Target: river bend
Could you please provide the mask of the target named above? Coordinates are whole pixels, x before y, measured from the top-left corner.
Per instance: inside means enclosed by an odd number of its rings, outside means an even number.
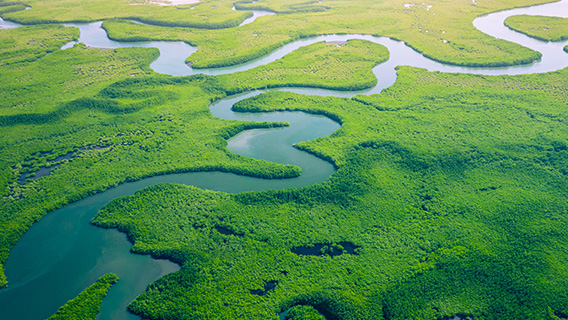
[[[89,222],[99,209],[116,197],[130,195],[146,187],[160,183],[178,183],[226,192],[237,192],[300,187],[323,182],[335,171],[331,164],[292,147],[294,143],[328,135],[341,126],[327,118],[298,112],[251,113],[233,113],[230,109],[234,103],[264,92],[256,91],[225,98],[212,104],[210,110],[215,117],[234,120],[271,121],[290,121],[290,127],[282,128],[243,131],[228,142],[228,149],[242,155],[282,163],[299,165],[302,169],[302,176],[292,179],[266,180],[218,172],[204,172],[162,175],[124,184],[68,205],[50,213],[29,229],[13,248],[5,265],[6,274],[10,282],[8,287],[0,290],[0,319],[42,319],[50,316],[62,305],[107,272],[117,273],[121,279],[109,292],[102,305],[100,319],[140,319],[126,311],[127,304],[145,290],[147,284],[168,273],[178,270],[178,266],[168,261],[153,259],[146,255],[129,254],[131,246],[125,235],[113,229],[108,230],[92,226]],[[214,75],[246,70],[272,62],[301,47],[322,41],[343,41],[351,39],[362,39],[385,45],[390,52],[390,59],[372,69],[379,81],[374,88],[357,92],[345,92],[308,88],[292,88],[280,89],[305,94],[351,97],[357,94],[376,94],[396,81],[395,66],[406,65],[424,68],[433,71],[497,75],[509,75],[548,72],[562,69],[568,66],[568,60],[563,48],[568,41],[556,43],[543,42],[510,30],[502,24],[508,16],[523,14],[568,17],[568,0],[553,3],[503,11],[476,18],[473,23],[478,29],[494,37],[514,42],[542,53],[541,61],[526,65],[500,68],[472,68],[447,65],[430,60],[401,42],[384,37],[365,35],[328,35],[299,40],[286,45],[264,57],[239,66],[213,69],[192,69],[185,64],[185,59],[198,49],[183,42],[170,42],[158,41],[129,43],[110,40],[99,22],[84,24],[66,24],[80,28],[80,41],[92,47],[107,48],[134,47],[157,47],[160,51],[160,57],[150,65],[154,71],[175,76],[182,76],[200,73]],[[0,29],[17,27],[21,25],[0,19]],[[252,23],[257,17],[271,13],[256,12],[241,25]],[[63,50],[75,44],[70,42]],[[280,149],[279,153],[267,152]]]

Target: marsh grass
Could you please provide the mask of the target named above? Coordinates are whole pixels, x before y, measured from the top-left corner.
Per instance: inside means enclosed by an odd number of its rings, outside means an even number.
[[[431,59],[450,64],[468,66],[504,66],[530,63],[540,58],[539,53],[516,44],[493,38],[477,30],[472,24],[473,19],[480,15],[517,6],[523,6],[542,2],[525,0],[521,1],[504,0],[492,2],[483,6],[466,1],[449,3],[439,0],[432,1],[428,4],[418,4],[408,8],[404,6],[408,1],[375,2],[376,1],[336,1],[323,3],[330,8],[322,12],[296,12],[258,18],[254,23],[233,29],[211,30],[184,28],[171,28],[143,26],[125,21],[105,21],[104,26],[112,39],[129,41],[152,40],[181,40],[199,47],[199,51],[192,55],[188,60],[196,68],[222,67],[239,64],[261,57],[290,42],[303,38],[326,34],[344,34],[348,33],[378,35],[402,40],[415,49]],[[251,6],[270,6],[269,2],[254,2]],[[274,12],[279,10],[275,7],[266,7]]]
[[[130,310],[147,318],[198,318],[205,315],[216,318],[274,318],[281,311],[297,305],[309,305],[333,319],[441,319],[458,315],[499,319],[505,314],[518,318],[547,319],[551,313],[564,314],[568,308],[564,292],[568,277],[563,243],[568,239],[565,197],[568,159],[566,95],[567,71],[536,75],[501,77],[432,73],[417,68],[399,68],[399,81],[382,94],[351,99],[299,95],[288,92],[271,92],[237,103],[237,111],[299,111],[332,114],[343,126],[331,136],[297,145],[335,163],[339,170],[325,183],[298,189],[244,193],[233,195],[174,184],[154,186],[135,195],[113,200],[92,221],[99,226],[120,228],[134,240],[133,251],[166,257],[183,265],[180,271],[158,280],[130,305]],[[324,256],[297,256],[290,251],[293,247],[348,241],[359,247],[356,255]],[[278,281],[275,290],[262,297],[250,294],[251,289],[261,288],[268,281]],[[240,236],[220,234],[212,230],[219,225]],[[171,303],[179,307],[173,310],[162,307]],[[153,241],[157,233],[164,241]]]
[[[511,16],[505,20],[505,25],[511,29],[522,33],[537,39],[545,41],[561,41],[568,40],[568,18],[522,15],[515,16]]]
[[[155,74],[147,66],[158,54],[156,49],[132,48],[111,50],[93,49],[80,44],[67,50],[57,51],[34,60],[0,67],[3,100],[0,104],[1,161],[0,218],[2,233],[1,262],[6,260],[10,248],[31,225],[49,211],[121,183],[159,174],[199,171],[223,171],[264,178],[282,178],[299,176],[300,168],[247,158],[233,154],[226,149],[226,140],[246,129],[282,126],[284,123],[257,123],[214,119],[208,109],[210,102],[232,93],[273,85],[325,85],[330,78],[346,88],[376,81],[371,71],[378,59],[386,59],[385,47],[356,40],[341,47],[322,43],[310,46],[274,64],[231,76],[215,77],[208,76],[174,77]],[[74,151],[72,160],[65,160],[47,176],[36,180],[28,179],[21,186],[18,180],[22,173],[34,173],[41,168],[52,165],[52,160]],[[15,46],[5,50],[24,51],[30,38],[38,37],[24,27],[0,35],[19,39]],[[60,30],[75,32],[73,28],[32,26],[37,29],[57,34]],[[315,54],[335,62],[326,66],[311,56]],[[350,67],[359,68],[359,76],[352,78]],[[266,79],[264,73],[279,74],[279,79]],[[300,74],[310,74],[311,69],[319,71],[301,81]],[[338,59],[345,59],[344,66]]]
[[[32,8],[24,11],[21,5],[6,6],[4,10],[0,6],[0,14],[2,18],[24,24],[56,23],[71,22],[91,22],[115,18],[132,19],[156,25],[215,29],[235,27],[252,15],[251,13],[232,10],[232,3],[226,0],[214,1],[204,1],[195,4],[179,6],[137,5],[133,5],[126,1],[100,0],[91,0],[83,1],[75,0],[70,2],[65,0],[30,0],[25,3]],[[10,2],[5,1],[0,4],[9,5]]]

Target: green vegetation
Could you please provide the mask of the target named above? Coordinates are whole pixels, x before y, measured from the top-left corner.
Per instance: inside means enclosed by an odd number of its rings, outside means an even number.
[[[326,138],[300,143],[296,146],[332,162],[339,170],[327,182],[299,189],[228,194],[172,184],[155,185],[132,196],[113,200],[92,221],[101,227],[121,229],[133,242],[132,251],[169,259],[182,265],[181,270],[157,280],[129,306],[131,311],[150,319],[274,319],[285,310],[295,319],[377,319],[441,319],[458,315],[484,319],[543,319],[568,318],[568,203],[568,95],[568,69],[548,74],[499,77],[433,73],[402,66],[397,83],[382,94],[345,99],[272,92],[238,103],[234,109],[249,112],[292,110],[325,115],[342,123],[342,128]],[[371,68],[388,56],[383,46],[352,40],[343,45],[317,43],[271,64],[231,75],[171,77],[153,73],[147,65],[159,54],[155,49],[139,48],[104,50],[79,45],[63,51],[56,48],[78,36],[76,29],[50,25],[0,31],[0,263],[5,262],[11,248],[25,231],[48,212],[118,184],[160,174],[216,170],[263,178],[298,177],[300,168],[237,156],[227,150],[225,140],[246,129],[282,126],[287,124],[231,121],[212,117],[208,104],[227,95],[257,88],[302,85],[348,90],[374,85]],[[261,0],[237,2],[239,8],[262,8],[280,13],[239,28],[207,30],[235,26],[251,14],[230,10],[232,3],[223,0],[175,7],[136,5],[108,0],[29,0],[30,10],[15,2],[0,2],[0,16],[25,23],[108,20],[103,24],[113,38],[129,40],[183,40],[200,47],[188,60],[196,67],[233,65],[257,58],[293,40],[323,33],[362,33],[397,37],[435,60],[470,66],[501,66],[533,61],[540,55],[528,49],[483,35],[470,24],[475,16],[500,9],[537,3],[544,0],[507,0],[450,2],[439,0],[405,6],[407,1],[331,1],[317,2]],[[106,275],[59,311],[57,317],[93,318],[116,275]],[[59,163],[49,176],[19,184],[18,177]],[[293,248],[327,243],[319,255],[295,255]],[[353,243],[356,253],[332,255],[343,243]],[[124,20],[131,18],[163,26],[140,25]],[[0,264],[0,287],[7,283]],[[71,159],[57,160],[72,152]]]
[[[534,38],[546,41],[561,41],[568,40],[568,18],[522,15],[515,16],[511,16],[505,20],[505,25],[509,28],[527,35]]]
[[[320,43],[303,49],[292,56],[303,61],[299,63],[287,57],[272,64],[275,71],[268,66],[230,76],[197,76],[178,78],[154,74],[147,66],[157,55],[156,49],[136,48],[105,50],[88,48],[83,45],[50,54],[36,60],[1,66],[0,134],[3,138],[0,144],[0,196],[0,263],[6,260],[10,249],[21,235],[35,222],[48,212],[74,201],[124,182],[164,173],[218,170],[265,178],[293,177],[300,174],[299,168],[246,158],[233,154],[226,149],[226,139],[245,129],[279,126],[283,124],[230,121],[213,118],[208,108],[210,102],[237,91],[279,85],[324,85],[329,79],[336,88],[348,88],[374,83],[375,79],[370,70],[378,61],[386,58],[387,51],[381,46],[358,41],[352,41],[340,47]],[[25,53],[31,34],[26,27],[0,32],[0,40],[6,36],[19,39],[16,47],[1,49]],[[35,173],[39,168],[51,166],[56,163],[62,164],[48,176],[35,180],[28,179],[22,186],[18,180],[22,173]],[[331,63],[325,66],[311,58],[316,53]],[[54,160],[75,150],[72,160]],[[278,78],[262,80],[268,72]],[[310,74],[303,83],[298,74]],[[60,32],[60,28],[50,26],[52,33]],[[7,281],[1,272],[0,285]],[[345,65],[336,61],[345,58]],[[359,68],[351,73],[348,68]],[[368,54],[378,55],[369,59]]]
[[[226,0],[204,1],[195,4],[178,6],[143,5],[136,2],[107,0],[26,0],[26,5],[30,6],[30,10],[23,10],[21,3],[3,0],[0,4],[0,15],[5,19],[25,24],[76,22],[91,22],[113,18],[134,19],[143,22],[156,25],[214,29],[235,27],[247,18],[252,16],[252,12],[243,12],[231,10],[232,3]]]
[[[0,125],[17,124],[18,120],[10,121],[11,117],[19,118],[30,117],[41,117],[70,103],[95,94],[117,80],[144,75],[150,72],[148,64],[159,55],[156,49],[129,48],[124,50],[106,50],[89,48],[81,43],[70,49],[55,52],[34,63],[21,63],[31,57],[35,58],[38,50],[10,50],[21,55],[14,55],[13,61],[19,60],[19,64],[6,66],[0,70],[0,76],[3,80],[0,84]],[[18,28],[8,31],[13,33],[27,30]]]
[[[166,257],[183,265],[180,271],[159,279],[130,305],[130,310],[150,319],[173,318],[212,319],[275,319],[279,313],[297,305],[310,305],[330,319],[439,319],[459,315],[485,319],[549,319],[551,314],[564,319],[568,313],[566,244],[568,240],[567,170],[568,164],[568,95],[568,69],[548,74],[498,77],[433,73],[414,68],[399,68],[399,81],[382,94],[351,99],[299,95],[287,92],[271,92],[237,103],[238,111],[296,110],[331,114],[342,122],[342,128],[328,137],[297,145],[301,148],[331,160],[339,169],[328,182],[299,189],[229,194],[173,184],[157,185],[109,203],[92,221],[99,226],[120,228],[134,243],[132,251]],[[298,256],[290,249],[320,243],[337,243],[348,240],[358,246],[358,255],[320,256]],[[261,289],[269,281],[278,282],[274,290],[263,296],[250,294],[250,290]],[[235,234],[220,234],[215,227],[221,227]]]
[[[240,10],[261,10],[270,11],[282,14],[296,13],[301,12],[321,12],[331,9],[327,4],[323,4],[320,1],[292,0],[284,2],[276,0],[255,1],[245,0],[234,3],[235,7]]]
[[[316,311],[312,306],[306,305],[298,305],[291,308],[285,318],[285,320],[324,320],[327,319]]]
[[[328,43],[322,42],[299,49],[268,65],[260,66],[250,70],[227,75],[218,76],[218,81],[222,83],[228,92],[240,92],[263,87],[274,87],[293,86],[314,87],[341,90],[360,90],[376,86],[377,80],[372,72],[372,68],[378,64],[388,60],[389,52],[385,47],[371,42],[358,40],[350,40],[343,44]]]
[[[199,47],[199,51],[192,55],[188,60],[196,68],[218,67],[235,65],[261,57],[285,44],[301,38],[325,34],[348,33],[358,33],[385,36],[403,40],[418,51],[435,60],[451,64],[470,66],[501,66],[534,62],[541,54],[516,44],[493,38],[477,30],[472,24],[474,18],[483,14],[507,8],[545,2],[530,0],[499,0],[477,4],[470,1],[451,2],[436,0],[407,7],[408,1],[402,0],[377,2],[372,0],[358,1],[339,0],[326,2],[322,4],[307,2],[305,6],[317,8],[325,6],[326,10],[322,12],[298,12],[272,16],[261,17],[251,24],[234,29],[210,30],[145,26],[127,21],[105,21],[104,26],[112,39],[133,41],[148,40],[181,40]],[[281,1],[258,1],[246,6],[280,11],[281,9],[276,3],[286,6],[295,4]]]
[[[19,11],[25,10],[27,8],[22,4],[16,4],[4,3],[0,3],[0,16],[5,14],[6,13],[14,12]]]
[[[79,36],[79,30],[75,28],[68,28],[58,25],[44,25],[38,26],[23,27],[17,30],[11,29],[2,31],[2,36],[0,39],[0,67],[6,65],[27,62],[32,62],[46,55],[59,49],[68,42],[77,40]]]
[[[113,284],[117,283],[119,279],[117,275],[110,273],[104,275],[97,280],[94,284],[87,288],[75,298],[69,301],[57,311],[57,313],[47,319],[49,320],[95,320],[98,313],[99,313],[102,300],[107,294]]]

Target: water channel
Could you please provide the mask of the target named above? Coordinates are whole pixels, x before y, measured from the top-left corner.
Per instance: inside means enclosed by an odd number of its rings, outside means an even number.
[[[183,173],[158,176],[124,184],[68,205],[47,215],[26,232],[13,248],[5,265],[9,286],[0,290],[0,319],[43,319],[48,317],[67,301],[71,299],[105,273],[114,272],[122,279],[109,292],[103,302],[99,319],[140,319],[126,311],[127,304],[146,289],[146,285],[166,274],[178,270],[178,266],[168,261],[153,259],[149,256],[129,254],[131,246],[125,235],[113,229],[109,230],[94,227],[89,222],[101,207],[116,197],[131,195],[144,188],[159,183],[178,183],[231,193],[299,187],[324,182],[336,171],[331,164],[292,147],[294,143],[328,135],[339,128],[338,124],[325,117],[296,112],[255,113],[234,113],[230,109],[233,104],[264,92],[256,91],[225,98],[212,104],[210,110],[214,116],[226,119],[260,121],[290,121],[290,127],[282,128],[244,131],[228,141],[229,150],[245,156],[281,163],[299,165],[302,169],[302,176],[293,179],[266,180],[218,172]],[[348,97],[358,94],[377,93],[396,82],[396,65],[407,65],[425,68],[431,71],[500,75],[508,75],[547,72],[568,67],[568,57],[562,49],[568,42],[552,43],[539,41],[510,30],[503,25],[505,17],[521,14],[542,15],[568,17],[568,0],[555,3],[503,11],[476,18],[473,23],[478,29],[494,37],[514,42],[543,53],[541,61],[526,65],[501,68],[471,68],[445,65],[426,58],[401,42],[387,38],[364,35],[328,35],[299,40],[286,45],[264,57],[239,66],[213,69],[192,69],[185,64],[185,59],[198,49],[183,42],[165,42],[161,41],[129,43],[109,40],[100,22],[85,24],[66,24],[80,28],[80,41],[90,46],[102,48],[137,47],[158,47],[161,56],[150,65],[155,72],[181,76],[201,73],[213,75],[246,70],[275,61],[300,47],[322,41],[344,41],[350,39],[362,39],[385,45],[390,52],[390,59],[372,69],[379,81],[374,88],[358,92],[343,92],[309,88],[292,88],[280,89],[299,93]],[[15,28],[21,25],[0,20],[0,28]],[[252,23],[257,17],[267,14],[259,12],[242,24]],[[65,49],[75,44],[70,43],[61,49]]]

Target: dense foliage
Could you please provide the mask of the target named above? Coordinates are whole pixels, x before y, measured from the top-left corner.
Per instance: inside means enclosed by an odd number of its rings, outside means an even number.
[[[324,320],[327,319],[323,316],[315,309],[311,306],[307,305],[297,305],[291,308],[290,308],[287,314],[284,319],[287,320]]]
[[[173,318],[196,319],[226,318],[274,319],[281,312],[297,305],[310,305],[329,319],[438,319],[459,315],[479,319],[547,319],[552,315],[563,318],[568,314],[567,223],[568,112],[567,107],[568,70],[540,75],[499,77],[430,73],[416,68],[399,68],[399,81],[380,95],[350,99],[299,95],[287,92],[272,92],[239,102],[237,110],[301,110],[314,113],[326,112],[341,120],[342,128],[328,137],[298,145],[333,161],[339,169],[327,182],[300,189],[244,193],[233,195],[170,184],[153,186],[133,196],[113,200],[92,221],[99,226],[116,227],[129,234],[134,251],[166,257],[181,264],[182,269],[155,282],[129,308],[149,319]],[[305,256],[293,254],[292,248],[320,243],[338,243],[346,240],[358,246],[357,255]],[[277,286],[264,296],[250,294],[272,280]],[[217,226],[233,233],[220,233]]]
[[[233,29],[211,30],[146,26],[123,20],[105,21],[104,26],[112,39],[133,41],[148,40],[181,40],[199,47],[199,51],[192,55],[189,59],[193,66],[199,68],[228,66],[242,63],[261,57],[285,44],[299,39],[323,34],[356,33],[385,36],[403,40],[418,51],[435,60],[452,64],[470,66],[501,66],[533,62],[540,58],[540,54],[517,44],[492,38],[476,29],[472,24],[473,18],[487,13],[513,7],[545,2],[537,0],[499,0],[479,2],[434,0],[409,6],[407,0],[383,1],[366,0],[362,1],[339,0],[335,1],[298,3],[294,1],[279,1],[267,0],[245,4],[241,2],[236,5],[243,7],[268,9],[272,11],[290,11],[281,7],[300,5],[309,8],[321,8],[326,10],[299,10],[284,14],[260,17],[254,23]]]
[[[148,69],[148,63],[158,55],[156,49],[134,48],[106,50],[88,48],[83,45],[50,54],[36,60],[0,67],[0,97],[0,151],[0,196],[0,263],[5,261],[11,248],[23,233],[46,213],[64,205],[123,182],[166,173],[216,170],[266,178],[294,177],[300,174],[300,168],[237,156],[226,149],[226,139],[246,129],[279,126],[283,124],[228,121],[214,118],[208,110],[209,102],[238,91],[274,85],[326,85],[328,76],[336,88],[349,88],[374,83],[375,79],[370,70],[378,61],[385,59],[387,52],[382,46],[357,40],[339,47],[322,43],[313,45],[293,54],[294,59],[285,58],[267,66],[230,76],[217,77],[199,76],[177,78],[157,75]],[[28,42],[36,38],[27,28],[0,31],[0,38],[19,39],[13,46],[0,49],[0,55],[7,51],[27,52]],[[37,170],[58,165],[49,176],[34,180],[21,178],[34,177]],[[314,53],[335,63],[324,65],[310,56]],[[29,28],[46,29],[58,34],[61,29],[55,26]],[[0,271],[0,284],[6,284],[4,274]],[[56,160],[72,152],[71,159]],[[303,82],[299,74],[311,74]],[[266,73],[279,76],[266,80]],[[344,59],[345,64],[337,62],[338,58]],[[359,68],[352,73],[348,68]],[[63,29],[75,32],[72,27]]]
[[[97,320],[96,315],[99,313],[102,300],[107,294],[113,284],[117,283],[119,279],[117,275],[110,273],[102,276],[92,285],[87,288],[75,298],[69,301],[63,306],[52,316],[47,320]]]
[[[283,2],[281,1],[269,1],[271,0],[261,1],[242,0],[235,3],[235,7],[240,10],[263,10],[270,11],[282,14],[286,14],[302,12],[322,12],[330,9],[330,6],[319,1],[291,0]]]
[[[373,87],[378,82],[371,70],[374,66],[388,60],[389,52],[384,46],[367,41],[355,40],[350,40],[343,44],[320,42],[294,51],[284,57],[268,65],[260,66],[250,70],[217,77],[227,92],[240,92],[258,88],[284,87],[285,86],[294,87],[298,86],[323,88],[339,90],[359,90]]]
[[[508,17],[505,21],[506,26],[516,31],[541,40],[548,41],[559,41],[568,40],[568,18],[522,15]]]
[[[5,65],[22,63],[27,62],[32,62],[52,52],[59,50],[62,46],[71,41],[79,39],[79,31],[75,28],[67,28],[60,25],[40,25],[20,28],[19,30],[4,30],[0,41],[0,67]]]
[[[133,242],[133,251],[170,259],[183,267],[159,280],[129,306],[131,311],[151,319],[274,319],[285,310],[291,319],[406,319],[441,319],[459,316],[480,319],[568,319],[568,225],[567,184],[568,169],[568,70],[539,75],[500,77],[432,73],[403,66],[396,84],[382,94],[344,99],[271,92],[237,104],[236,111],[293,110],[325,115],[342,123],[342,128],[329,137],[296,145],[333,163],[339,170],[327,182],[299,189],[229,194],[170,184],[152,186],[130,197],[113,200],[92,220],[96,225],[123,230]],[[369,69],[389,56],[382,46],[354,40],[341,45],[317,43],[269,65],[231,75],[174,78],[153,73],[148,66],[159,51],[141,48],[102,50],[79,45],[63,51],[57,48],[78,36],[77,29],[48,25],[0,31],[0,262],[4,263],[18,238],[49,211],[121,183],[159,174],[216,170],[263,178],[298,177],[300,168],[240,157],[228,151],[225,140],[246,129],[282,126],[287,124],[240,122],[214,118],[207,108],[212,101],[240,91],[279,86],[308,86],[348,90],[368,87],[376,82]],[[408,5],[407,1],[240,1],[234,5],[241,9],[267,9],[282,14],[259,18],[255,23],[236,28],[250,13],[231,10],[232,3],[224,0],[174,7],[136,5],[108,0],[30,0],[25,4],[1,1],[0,16],[24,23],[108,20],[103,24],[113,38],[128,40],[182,40],[200,47],[189,59],[194,67],[225,66],[253,60],[293,40],[320,34],[353,33],[384,35],[403,40],[432,59],[467,66],[499,66],[530,62],[541,57],[537,52],[481,34],[470,24],[474,17],[491,11],[537,3],[544,0],[442,1]],[[61,317],[93,318],[104,295],[116,278],[108,274],[61,310]],[[321,255],[298,255],[293,249],[327,244]],[[57,165],[47,177],[19,181],[23,175]],[[354,254],[330,255],[343,242],[357,247]],[[126,19],[134,19],[161,26],[138,25]],[[7,283],[0,263],[0,287]]]
[[[18,44],[2,52],[14,52],[14,60],[18,59],[19,63],[6,65],[0,69],[0,76],[3,80],[0,84],[0,125],[14,125],[28,118],[36,118],[35,123],[45,123],[50,121],[53,112],[66,112],[62,109],[77,109],[80,103],[71,101],[79,101],[90,98],[105,87],[118,80],[148,74],[150,70],[148,64],[158,56],[158,50],[154,49],[131,48],[118,50],[106,50],[89,48],[82,44],[78,44],[66,50],[58,50],[37,61],[21,61],[37,56],[35,48],[21,49],[27,47],[27,42],[34,42],[33,36],[27,37],[27,28],[6,30],[20,39]],[[76,28],[65,28],[71,31],[76,32]],[[8,135],[3,139],[11,139]]]
[[[190,5],[174,6],[143,5],[144,1],[87,0],[75,0],[71,1],[65,0],[26,0],[25,4],[31,8],[25,11],[21,3],[8,0],[2,0],[0,4],[0,15],[5,19],[25,24],[76,22],[91,22],[113,18],[133,19],[144,22],[157,25],[215,29],[236,27],[247,18],[253,15],[249,12],[243,12],[232,10],[232,2],[226,0],[204,1]]]

